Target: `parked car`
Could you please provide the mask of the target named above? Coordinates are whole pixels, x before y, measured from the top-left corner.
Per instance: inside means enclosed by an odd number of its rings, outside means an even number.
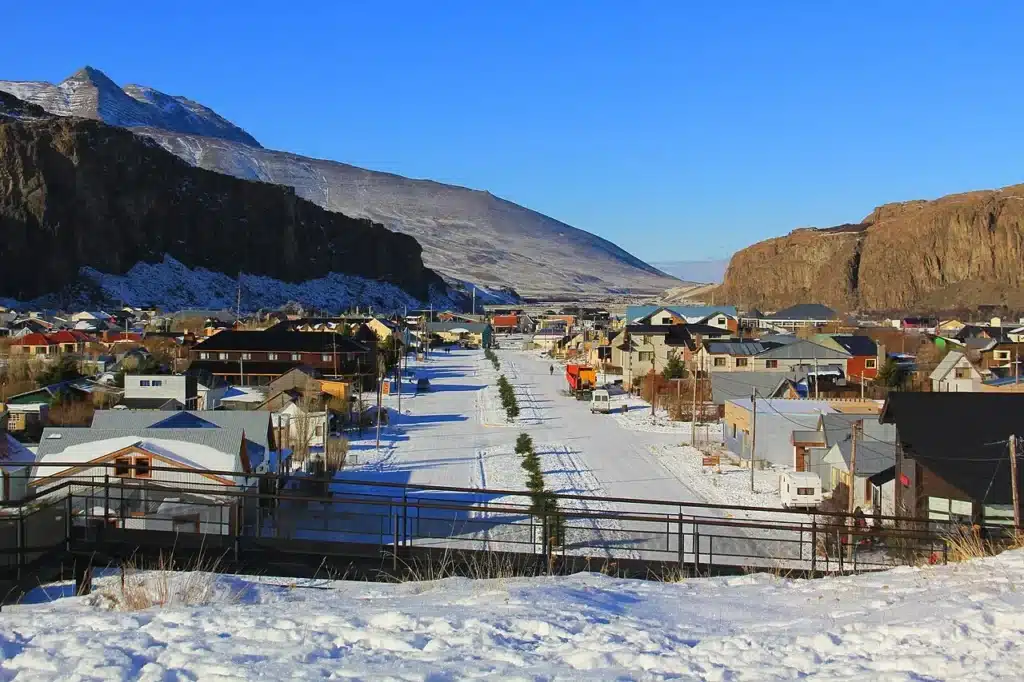
[[[418,378],[416,385],[416,393],[425,392],[429,392],[431,389],[429,380],[426,378]]]

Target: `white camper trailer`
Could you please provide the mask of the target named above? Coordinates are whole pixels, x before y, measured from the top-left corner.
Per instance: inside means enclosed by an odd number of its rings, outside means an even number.
[[[818,474],[810,472],[787,472],[780,475],[780,491],[781,501],[784,508],[816,508],[822,501],[822,484]]]

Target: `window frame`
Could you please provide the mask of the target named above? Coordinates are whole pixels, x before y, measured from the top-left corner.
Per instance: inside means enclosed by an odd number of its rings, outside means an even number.
[[[869,358],[865,360],[865,369],[877,369],[877,362],[876,358]]]
[[[151,385],[151,381],[149,380],[140,379],[139,382],[139,386],[142,387],[150,387]]]
[[[727,357],[717,356],[719,357],[713,357],[713,367],[727,367]]]
[[[778,369],[778,359],[765,359],[765,369]]]
[[[291,355],[291,360],[294,361],[301,361],[302,357],[300,353],[293,352]]]
[[[749,358],[745,357],[735,357],[735,367],[749,367]]]
[[[137,456],[133,458],[132,468],[133,478],[142,479],[152,479],[152,458],[145,456]]]
[[[209,360],[210,358],[210,353],[205,351],[203,351],[199,353],[199,359],[202,360]]]
[[[122,456],[114,459],[114,476],[121,478],[130,478],[134,469],[134,464],[131,456]]]

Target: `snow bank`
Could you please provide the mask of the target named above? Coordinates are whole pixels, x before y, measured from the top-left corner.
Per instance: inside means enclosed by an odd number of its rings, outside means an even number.
[[[90,267],[83,267],[80,272],[83,285],[75,300],[55,296],[43,297],[36,302],[59,298],[62,306],[87,305],[102,301],[138,306],[156,306],[169,311],[194,308],[234,309],[238,301],[239,278],[200,267],[190,268],[166,254],[160,263],[137,263],[124,275],[103,273]],[[450,292],[434,292],[429,301],[420,301],[397,286],[390,283],[337,273],[299,283],[290,283],[263,276],[242,273],[240,277],[242,310],[275,309],[295,301],[307,307],[330,311],[341,311],[357,305],[383,311],[393,311],[430,304],[441,309],[459,307]],[[5,305],[20,307],[17,301],[2,299]]]
[[[233,603],[123,613],[100,610],[86,598],[69,597],[46,603],[5,608],[0,623],[0,668],[5,679],[24,676],[36,680],[95,679],[290,679],[361,678],[384,679],[546,679],[831,680],[1016,680],[1024,660],[1020,643],[1024,625],[1024,551],[955,566],[914,569],[814,581],[777,579],[767,574],[666,583],[621,580],[588,573],[571,577],[471,581],[460,579],[398,585],[220,577],[238,599]]]

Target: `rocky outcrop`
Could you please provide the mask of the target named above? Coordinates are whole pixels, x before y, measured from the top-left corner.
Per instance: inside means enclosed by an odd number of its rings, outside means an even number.
[[[841,310],[943,310],[993,305],[1024,309],[1024,184],[994,190],[952,195],[932,201],[915,201],[879,206],[859,224],[827,229],[799,229],[783,237],[766,240],[739,251],[732,258],[722,286],[715,291],[715,299],[770,309],[805,302],[823,303]]]
[[[392,232],[377,223],[330,212],[296,196],[291,188],[238,179],[191,166],[152,142],[124,130],[93,120],[54,117],[32,120],[0,114],[0,296],[26,301],[74,283],[84,265],[105,273],[122,274],[139,262],[161,262],[166,254],[186,265],[234,275],[240,272],[263,275],[287,282],[300,282],[337,272],[390,282],[423,301],[431,291],[446,287],[440,277],[423,265],[420,245],[411,237]]]

